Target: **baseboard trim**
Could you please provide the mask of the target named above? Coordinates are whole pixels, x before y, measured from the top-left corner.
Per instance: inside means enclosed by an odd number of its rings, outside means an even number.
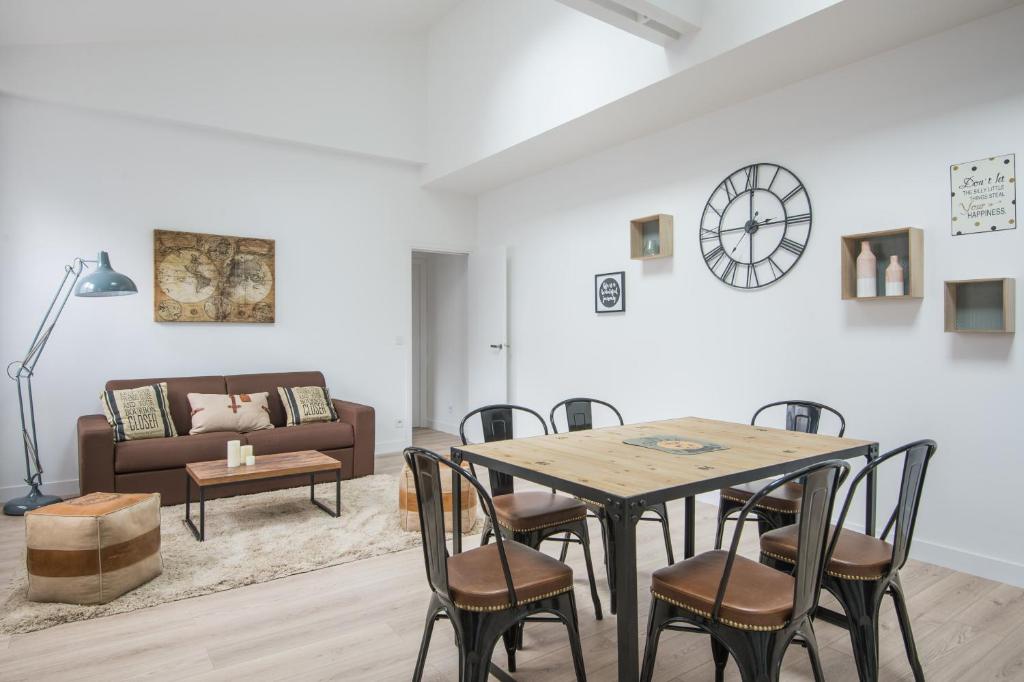
[[[405,439],[393,439],[395,440],[383,441],[377,441],[375,445],[375,455],[388,454],[402,451],[406,447],[412,444],[410,441]]]
[[[456,435],[458,434],[459,426],[457,423],[451,423],[439,420],[430,419],[426,419],[425,422],[428,428],[442,433]]]
[[[78,479],[70,479],[61,481],[45,482],[41,488],[44,493],[49,494],[58,495],[62,497],[74,497],[79,495],[79,484]],[[25,495],[29,492],[30,488],[24,484],[12,486],[0,487],[0,501],[4,501]]]

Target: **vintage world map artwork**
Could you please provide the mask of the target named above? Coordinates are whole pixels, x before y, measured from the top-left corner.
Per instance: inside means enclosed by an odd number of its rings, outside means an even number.
[[[235,237],[176,231],[154,230],[154,319],[159,322],[228,322],[271,323],[275,321],[275,240]]]

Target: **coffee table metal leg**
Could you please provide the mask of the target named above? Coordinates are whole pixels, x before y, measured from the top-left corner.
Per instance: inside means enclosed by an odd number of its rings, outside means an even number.
[[[191,496],[191,477],[186,474],[186,491],[185,514],[184,522],[195,538],[199,541],[204,541],[204,527],[205,495],[204,488],[200,486],[200,527],[198,530],[191,518],[190,510]]]
[[[310,474],[310,499],[313,504],[329,515],[335,518],[340,517],[340,490],[341,474],[339,468],[336,474],[336,505],[334,511],[315,498],[315,474]]]

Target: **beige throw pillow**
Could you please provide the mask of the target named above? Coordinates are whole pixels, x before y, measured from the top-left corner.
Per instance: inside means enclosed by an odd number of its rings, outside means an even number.
[[[234,395],[189,393],[187,395],[191,408],[192,425],[190,435],[211,432],[246,432],[273,428],[268,407],[268,392]]]
[[[108,424],[112,427],[114,442],[178,436],[169,412],[166,381],[160,383],[128,389],[107,390],[99,395]]]

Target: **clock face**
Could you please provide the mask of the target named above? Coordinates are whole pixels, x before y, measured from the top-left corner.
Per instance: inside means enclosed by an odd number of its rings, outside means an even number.
[[[737,170],[725,178],[712,193],[703,212],[700,229],[701,250],[707,266],[715,276],[730,286],[743,289],[758,289],[773,283],[789,272],[803,254],[810,236],[812,218],[810,200],[805,187],[793,173],[776,164],[758,163]]]

